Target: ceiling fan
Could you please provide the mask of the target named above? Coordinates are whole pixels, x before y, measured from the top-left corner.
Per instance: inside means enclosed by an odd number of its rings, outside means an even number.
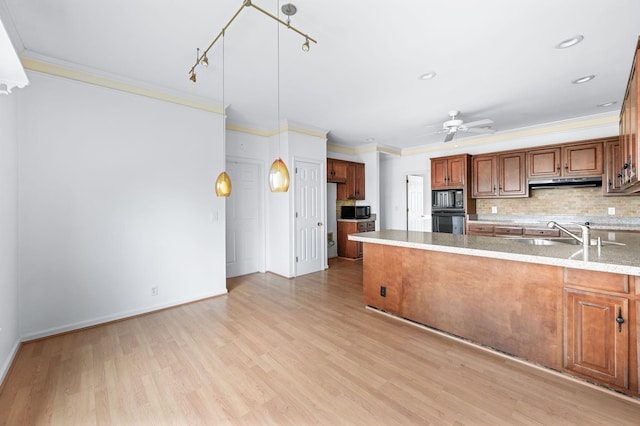
[[[488,125],[492,124],[494,120],[488,119],[484,119],[471,122],[465,123],[460,119],[456,118],[460,112],[456,110],[449,111],[450,120],[444,122],[441,133],[446,132],[444,142],[452,141],[457,131],[475,133],[491,133],[495,132],[495,129],[491,129]]]

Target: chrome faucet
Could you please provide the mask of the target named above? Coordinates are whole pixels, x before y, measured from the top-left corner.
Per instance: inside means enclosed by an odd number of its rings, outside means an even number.
[[[549,221],[547,225],[550,229],[556,228],[564,232],[579,242],[584,246],[589,246],[591,241],[590,234],[590,229],[588,225],[575,224],[580,227],[582,232],[582,238],[576,235],[567,229],[560,225],[554,221]]]

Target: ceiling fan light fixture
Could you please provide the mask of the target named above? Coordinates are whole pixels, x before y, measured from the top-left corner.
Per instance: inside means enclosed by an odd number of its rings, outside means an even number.
[[[597,76],[594,75],[589,75],[573,80],[572,83],[575,84],[582,84],[588,82],[592,80]]]
[[[426,73],[425,73],[424,73],[419,76],[419,79],[422,80],[430,80],[436,77],[436,72],[432,71]]]
[[[583,35],[578,34],[578,35],[562,41],[555,46],[558,49],[563,49],[571,47],[576,45],[582,41],[583,41],[584,37]]]

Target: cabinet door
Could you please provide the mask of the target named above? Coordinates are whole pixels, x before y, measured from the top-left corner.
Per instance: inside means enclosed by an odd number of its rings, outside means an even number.
[[[365,200],[365,165],[361,163],[356,163],[354,169],[354,198],[357,200]]]
[[[463,187],[465,183],[466,169],[466,159],[463,155],[462,157],[453,158],[449,158],[447,162],[448,187]]]
[[[620,297],[571,289],[565,289],[565,334],[564,363],[567,370],[595,379],[601,383],[613,385],[622,388],[628,388],[628,348],[629,344],[628,323],[628,299]],[[619,324],[617,318],[623,319],[625,323]]]
[[[361,245],[359,246],[358,242],[348,240],[348,235],[354,233],[358,232],[357,226],[358,222],[347,222],[339,221],[337,229],[338,241],[338,256],[349,258],[358,258],[361,254]]]
[[[339,160],[333,159],[327,159],[327,182],[343,183],[347,181],[347,162]]]
[[[498,195],[502,197],[509,197],[524,196],[528,195],[528,186],[525,177],[525,151],[503,154],[498,157],[499,181]]]
[[[621,191],[622,187],[622,176],[621,172],[622,168],[622,153],[620,139],[616,138],[605,142],[604,146],[605,156],[605,180],[604,185],[606,185],[604,190],[606,194],[613,194]]]
[[[561,149],[559,148],[552,148],[527,151],[528,177],[531,178],[546,178],[559,177],[561,174]]]
[[[474,156],[472,162],[472,171],[473,175],[472,182],[472,196],[475,198],[489,198],[498,196],[497,183],[497,161],[496,156],[492,155],[488,156]]]
[[[563,176],[595,176],[603,174],[603,148],[601,142],[595,142],[584,144],[567,146],[563,147]]]
[[[447,172],[447,159],[431,159],[431,183],[432,189],[446,188],[448,179]]]

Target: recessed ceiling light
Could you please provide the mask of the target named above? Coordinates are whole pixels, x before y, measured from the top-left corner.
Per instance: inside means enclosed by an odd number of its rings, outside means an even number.
[[[436,76],[436,72],[432,71],[419,75],[419,79],[424,80],[428,80],[432,79]]]
[[[372,137],[367,138],[365,139],[367,143],[368,142],[374,142],[376,139]]]
[[[558,49],[562,49],[574,46],[579,43],[585,38],[581,35],[577,35],[573,37],[565,40],[559,43],[555,46]]]
[[[595,75],[587,75],[589,76],[585,76],[572,81],[573,84],[582,84],[590,81],[594,79],[595,77]]]
[[[596,105],[599,107],[607,107],[615,105],[618,102],[614,101],[608,101],[610,102],[606,102],[601,104]]]

